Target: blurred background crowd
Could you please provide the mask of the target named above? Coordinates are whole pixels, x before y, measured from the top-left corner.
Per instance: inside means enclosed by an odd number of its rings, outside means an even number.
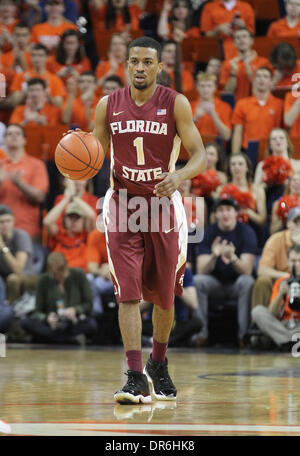
[[[71,181],[59,175],[54,162],[55,146],[65,131],[78,128],[88,131],[93,130],[95,107],[101,97],[127,85],[126,53],[128,43],[139,36],[150,36],[161,42],[164,69],[159,76],[159,83],[183,93],[190,101],[195,123],[203,139],[208,159],[207,170],[192,180],[183,182],[179,190],[186,203],[188,223],[191,235],[204,221],[204,236],[201,242],[189,244],[183,296],[175,298],[175,319],[169,346],[187,346],[199,348],[217,344],[232,344],[240,348],[287,349],[293,333],[300,329],[297,308],[291,309],[289,278],[300,275],[300,62],[300,0],[0,0],[0,330],[10,342],[31,342],[85,344],[120,344],[114,288],[109,273],[107,253],[98,202],[109,186],[109,152],[100,173],[89,181]],[[143,345],[151,345],[151,303],[142,302]],[[182,166],[188,156],[182,146],[177,166]]]

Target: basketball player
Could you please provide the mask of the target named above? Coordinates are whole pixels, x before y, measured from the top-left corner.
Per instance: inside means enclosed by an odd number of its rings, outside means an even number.
[[[100,141],[105,152],[111,140],[111,187],[106,193],[103,210],[110,270],[119,307],[119,324],[128,365],[128,380],[125,386],[114,394],[114,400],[122,404],[143,403],[151,402],[149,382],[156,400],[176,400],[177,391],[169,375],[166,354],[169,336],[174,316],[174,292],[181,295],[187,244],[187,226],[180,194],[176,190],[182,181],[192,178],[204,170],[206,166],[205,152],[201,138],[194,124],[190,104],[186,98],[169,88],[157,84],[156,79],[162,68],[160,43],[148,37],[142,37],[133,41],[128,48],[128,70],[131,84],[100,100],[96,109],[94,134]],[[126,230],[120,229],[124,212],[120,194],[127,189],[126,222],[134,210],[128,208],[134,197],[142,195],[151,214],[150,202],[154,199],[161,201],[164,197],[171,203],[166,210],[170,219],[170,229],[159,228],[159,232]],[[153,349],[143,373],[141,343],[141,319],[139,304],[142,297],[154,304],[153,315]],[[175,172],[175,164],[180,150],[180,138],[191,157],[184,167]]]

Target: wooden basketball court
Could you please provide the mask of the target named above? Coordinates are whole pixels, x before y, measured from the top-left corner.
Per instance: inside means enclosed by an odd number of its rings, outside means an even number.
[[[113,401],[113,393],[127,381],[124,373],[127,369],[122,348],[92,348],[80,349],[66,348],[56,349],[12,346],[7,349],[6,358],[0,358],[0,419],[10,425],[12,435],[75,436],[141,436],[150,435],[155,436],[252,435],[300,435],[300,371],[299,360],[290,354],[241,352],[230,350],[223,350],[169,349],[168,354],[170,373],[178,390],[178,402],[155,402],[150,405],[126,406],[116,405]],[[144,362],[149,355],[151,349],[143,349]]]

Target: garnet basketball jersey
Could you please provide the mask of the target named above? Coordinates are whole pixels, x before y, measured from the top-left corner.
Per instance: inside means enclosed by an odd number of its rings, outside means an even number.
[[[153,193],[154,187],[160,181],[158,177],[161,173],[174,171],[176,162],[179,154],[181,142],[176,130],[174,114],[174,103],[178,92],[158,84],[155,92],[151,98],[141,106],[137,106],[131,97],[129,86],[113,92],[108,99],[106,121],[111,137],[111,187],[115,190],[126,189],[130,195],[137,195]]]

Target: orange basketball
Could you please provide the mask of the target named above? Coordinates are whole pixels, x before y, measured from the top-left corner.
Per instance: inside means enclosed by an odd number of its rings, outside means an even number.
[[[104,154],[102,146],[98,139],[93,134],[82,131],[74,131],[65,135],[58,144],[55,151],[55,162],[58,169],[63,176],[73,180],[87,180],[96,175],[102,166],[104,158]]]

